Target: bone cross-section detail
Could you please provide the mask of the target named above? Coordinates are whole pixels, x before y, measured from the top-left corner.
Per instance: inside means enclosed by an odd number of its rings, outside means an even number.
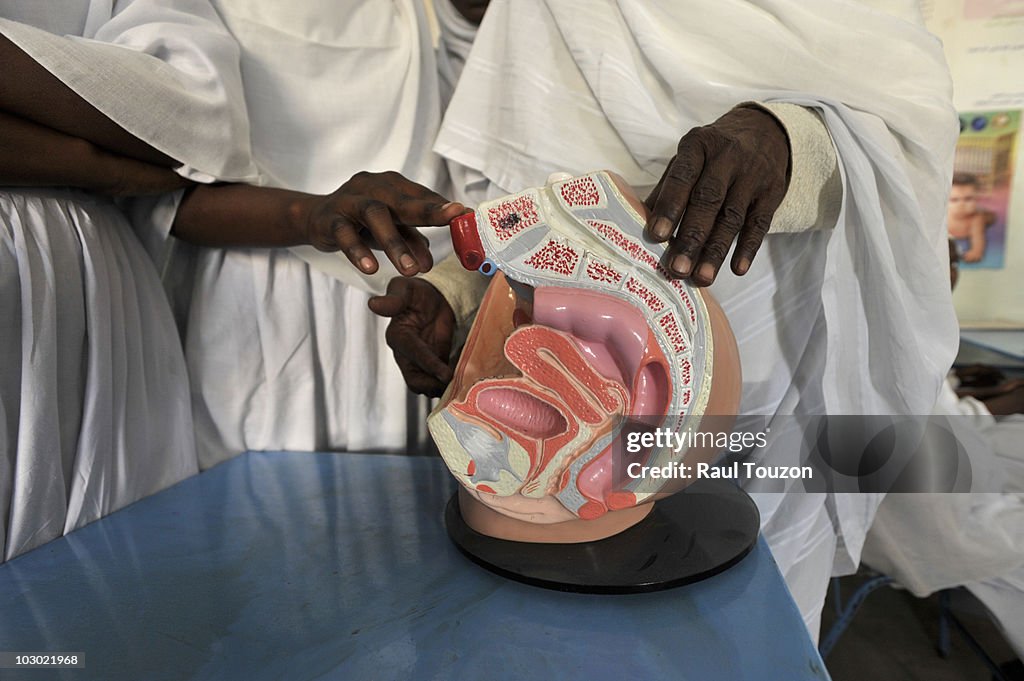
[[[628,463],[657,468],[677,461],[710,461],[716,453],[706,448],[681,449],[671,446],[630,452],[623,445],[623,433],[631,424],[680,432],[699,430],[706,413],[734,414],[738,404],[739,370],[735,342],[724,316],[711,297],[668,275],[661,262],[665,246],[644,239],[644,206],[619,177],[597,171],[488,202],[452,222],[453,239],[462,264],[472,270],[492,263],[498,270],[485,297],[448,390],[427,424],[449,468],[471,497],[498,514],[526,523],[549,524],[596,519],[649,502],[665,490],[665,479],[626,475]]]

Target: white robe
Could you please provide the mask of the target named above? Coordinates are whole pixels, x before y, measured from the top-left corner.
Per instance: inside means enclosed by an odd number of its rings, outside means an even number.
[[[450,161],[457,197],[469,200],[543,184],[551,171],[583,172],[611,168],[642,192],[657,182],[684,131],[711,122],[741,101],[786,101],[818,109],[833,137],[843,176],[843,205],[834,229],[769,236],[744,278],[723,270],[711,290],[728,314],[738,340],[744,375],[742,414],[765,415],[781,430],[787,414],[928,414],[956,349],[956,327],[948,288],[943,214],[956,132],[948,75],[939,43],[924,30],[914,1],[857,2],[825,0],[810,7],[796,0],[582,1],[495,0],[482,23],[435,148]],[[811,631],[815,634],[830,571],[852,571],[879,498],[871,495],[816,495],[801,493],[758,495],[764,532]]]
[[[388,321],[370,314],[366,304],[371,292],[382,292],[395,271],[380,253],[381,271],[372,277],[362,275],[340,254],[323,254],[308,247],[287,250],[205,249],[200,255],[188,325],[186,349],[193,389],[200,462],[203,469],[246,450],[405,450],[408,390],[382,337]],[[443,192],[443,164],[430,150],[441,116],[436,60],[419,0],[300,0],[293,2],[214,0],[215,5],[241,46],[244,87],[251,123],[253,152],[260,171],[260,184],[317,193],[330,193],[358,171],[396,170],[414,180]],[[451,251],[446,227],[430,230],[435,262]]]
[[[159,277],[120,208],[107,199],[68,189],[0,189],[0,460],[0,561],[11,558],[195,473],[197,464],[186,369],[179,339]],[[228,105],[234,44],[207,4],[189,1],[193,14],[183,17],[156,0],[120,2],[114,15],[110,2],[37,3],[31,0],[0,0],[0,31],[95,106],[142,139],[185,162],[180,172],[193,176],[208,174],[245,176],[249,163],[244,111]],[[168,113],[181,115],[205,126],[202,135]]]
[[[879,508],[864,545],[863,560],[868,565],[891,576],[915,595],[923,597],[941,589],[966,586],[993,614],[1019,657],[1024,658],[1024,452],[1020,444],[1024,435],[1024,415],[994,418],[983,404],[971,398],[959,399],[947,384],[940,395],[934,413],[949,416],[970,462],[976,488],[986,492],[953,494],[889,494]]]

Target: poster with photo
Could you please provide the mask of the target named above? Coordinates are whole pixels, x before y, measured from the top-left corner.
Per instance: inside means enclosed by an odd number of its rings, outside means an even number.
[[[1024,194],[1024,161],[1018,145],[1024,107],[1024,0],[921,0],[920,8],[929,29],[941,39],[952,76],[954,105],[959,112],[961,132],[954,168],[960,185],[951,187],[947,227],[957,239],[961,256],[965,256],[953,298],[961,328],[1024,328]]]
[[[960,114],[960,136],[956,151],[953,181],[948,203],[947,226],[950,238],[955,241],[961,260],[961,270],[980,269],[1004,269],[1008,235],[1007,224],[1016,157],[1016,144],[1020,127],[1021,111],[967,111]]]

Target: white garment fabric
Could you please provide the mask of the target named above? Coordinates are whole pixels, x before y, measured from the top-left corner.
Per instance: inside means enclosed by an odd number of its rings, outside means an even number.
[[[75,191],[0,188],[0,411],[0,561],[11,558],[189,476],[198,470],[186,368],[181,345],[159,277],[121,209],[110,200]],[[160,0],[41,3],[30,0],[0,0],[0,31],[117,123],[184,163],[181,172],[194,177],[205,173],[244,176],[249,161],[244,109],[231,106],[224,82],[240,83],[232,40],[207,4],[183,1],[190,14],[182,14]]]
[[[442,99],[442,103],[445,109],[450,102],[459,78],[470,53],[477,31],[477,26],[469,21],[459,13],[450,0],[433,0],[433,5],[438,23],[440,38],[437,56]]]
[[[738,339],[744,375],[742,414],[767,415],[774,432],[786,430],[786,414],[928,414],[955,352],[957,334],[948,285],[943,218],[957,128],[948,73],[939,43],[924,30],[915,2],[826,0],[810,6],[796,0],[663,0],[548,1],[496,0],[488,9],[434,148],[450,161],[456,197],[469,201],[542,184],[550,172],[563,170],[575,174],[608,167],[643,192],[657,182],[684,131],[711,122],[741,101],[784,101],[816,109],[833,137],[843,176],[843,204],[834,229],[768,236],[744,278],[722,271],[711,290],[726,311]],[[765,533],[810,628],[815,631],[828,574],[853,570],[879,498],[873,495],[758,494]],[[782,446],[753,455],[784,464]],[[832,540],[816,530],[824,517],[832,519]],[[834,557],[815,550],[825,541],[836,541]]]
[[[1024,439],[1024,416],[1016,415],[995,419],[977,399],[959,399],[947,383],[936,405],[935,414],[954,416],[958,439],[965,450],[975,476],[983,476],[989,493],[935,494],[891,494],[881,503],[865,542],[862,557],[864,563],[890,576],[917,596],[923,597],[941,589],[965,586],[991,610],[1020,658],[1024,659],[1024,486],[1024,454],[1019,443]]]
[[[201,467],[206,468],[246,450],[401,450],[405,449],[407,389],[383,339],[388,320],[374,316],[366,307],[370,293],[382,293],[395,270],[380,254],[381,270],[371,278],[358,272],[343,255],[298,248],[289,250],[206,249],[200,254],[185,345],[194,395]],[[251,125],[251,141],[262,184],[315,193],[330,193],[359,171],[394,170],[443,193],[444,166],[430,148],[441,117],[436,60],[419,0],[300,0],[293,2],[214,0],[214,5],[241,46],[243,83]],[[451,252],[446,227],[423,230],[431,239],[435,262]]]
[[[194,181],[249,181],[257,177],[248,146],[248,126],[241,91],[237,48],[207,0],[102,0],[44,3],[21,0],[0,0],[0,32],[76,93],[136,137],[184,164],[177,171]]]
[[[0,417],[0,543],[5,561],[198,472],[187,380],[180,342],[158,277],[123,214],[111,202],[80,193],[58,190],[0,191],[0,313],[5,321],[0,327]]]

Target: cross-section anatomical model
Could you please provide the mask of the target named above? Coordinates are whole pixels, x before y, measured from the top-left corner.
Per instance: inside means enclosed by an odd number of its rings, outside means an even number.
[[[555,177],[547,185],[485,203],[451,223],[458,258],[468,268],[497,268],[467,340],[453,380],[427,423],[447,465],[460,483],[460,510],[468,525],[482,534],[519,541],[570,542],[596,540],[619,532],[644,518],[659,495],[679,491],[689,480],[635,474],[643,468],[664,468],[667,464],[709,462],[718,455],[714,447],[626,447],[646,431],[697,432],[731,427],[731,418],[711,419],[737,413],[741,376],[735,341],[724,314],[708,293],[668,276],[660,263],[665,247],[643,238],[645,208],[622,179],[602,171],[579,177]]]

